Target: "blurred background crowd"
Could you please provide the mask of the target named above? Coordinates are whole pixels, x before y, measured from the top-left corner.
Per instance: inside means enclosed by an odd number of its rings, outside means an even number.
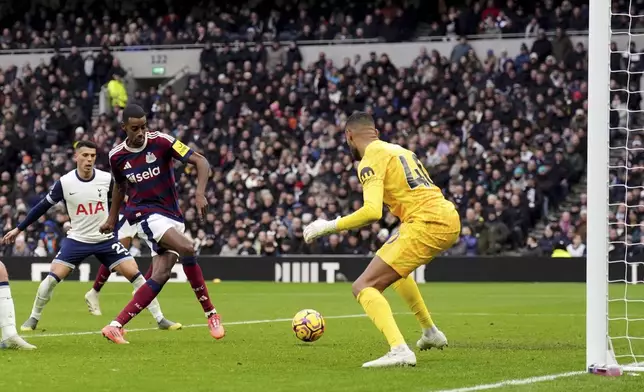
[[[359,208],[363,199],[353,160],[344,142],[343,122],[354,110],[366,110],[374,116],[383,139],[413,150],[422,160],[435,183],[458,208],[463,222],[461,241],[448,253],[465,256],[515,254],[583,256],[586,236],[587,49],[582,43],[574,44],[566,32],[588,29],[588,6],[578,1],[440,1],[438,5],[408,0],[360,4],[352,1],[298,2],[289,0],[236,2],[225,6],[203,1],[168,5],[150,1],[122,2],[44,0],[0,7],[6,27],[0,36],[0,49],[13,50],[47,48],[60,49],[49,62],[0,68],[0,234],[14,227],[60,175],[74,168],[71,146],[75,140],[92,139],[100,146],[98,167],[107,170],[107,152],[124,137],[119,128],[120,110],[128,103],[140,103],[149,114],[150,127],[175,136],[206,156],[214,169],[206,192],[212,208],[205,225],[198,224],[193,204],[195,173],[190,166],[176,166],[177,184],[189,233],[201,255],[370,254],[388,239],[399,223],[391,214],[362,230],[334,235],[307,246],[302,239],[302,227],[318,217],[332,218]],[[201,44],[200,72],[189,76],[186,88],[139,88],[129,94],[123,85],[126,75],[114,46]],[[454,43],[451,52],[438,52],[428,43],[408,65],[392,61],[386,52],[372,52],[369,58],[347,58],[341,65],[324,57],[304,62],[299,47],[315,40],[375,39],[394,43],[430,36]],[[5,256],[50,255],[57,251],[68,221],[64,206],[55,206],[14,245],[4,249]],[[480,57],[464,35],[517,33],[526,40],[517,53],[509,53],[499,41]],[[613,108],[639,109],[640,94],[630,94],[636,82],[615,74]],[[642,144],[639,136],[627,138],[624,129],[639,120],[616,110],[611,118],[614,140]],[[620,223],[610,235],[636,239],[626,222],[639,223],[644,207],[637,211],[616,211],[613,218]],[[634,56],[618,54],[610,59],[613,70],[641,70],[643,63]],[[110,111],[97,114],[96,93],[106,85],[110,95]],[[622,187],[611,195],[616,200],[639,199],[641,193]],[[612,173],[615,185],[636,181],[630,173]],[[135,240],[132,251],[135,256],[148,252],[143,243]],[[84,47],[99,47],[91,54],[82,52]],[[628,163],[639,162],[640,156],[628,156]],[[633,252],[625,245],[613,252]]]
[[[282,41],[342,40],[355,39],[380,39],[390,42],[406,41],[418,36],[443,37],[480,34],[493,35],[515,33],[535,38],[540,30],[553,30],[558,27],[582,32],[588,28],[588,3],[577,0],[547,0],[538,2],[515,0],[461,0],[430,2],[417,0],[343,1],[250,0],[238,2],[192,1],[181,2],[142,0],[133,1],[117,0],[104,1],[92,0],[33,0],[20,2],[0,2],[0,19],[5,27],[0,38],[0,49],[34,49],[56,47],[132,46],[190,44],[210,42],[221,43],[236,41],[263,42],[275,39]],[[631,21],[626,17],[618,17],[615,22],[628,27],[630,23],[642,23],[638,20]],[[628,12],[629,2],[622,0],[620,6]]]

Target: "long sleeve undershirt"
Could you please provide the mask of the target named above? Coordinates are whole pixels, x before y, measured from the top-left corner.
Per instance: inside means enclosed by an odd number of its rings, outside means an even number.
[[[29,211],[26,218],[16,226],[19,230],[24,231],[29,226],[35,222],[51,208],[51,207],[64,199],[64,195],[61,181],[57,181],[51,188],[46,196],[35,206]]]
[[[374,222],[380,220],[382,216],[383,204],[384,185],[382,180],[374,178],[363,187],[363,206],[356,211],[339,219],[336,226],[338,231],[350,230],[358,228]]]
[[[50,209],[54,205],[47,199],[49,198],[45,197],[35,206],[29,211],[25,219],[16,226],[21,231],[23,231],[29,226],[35,222]]]

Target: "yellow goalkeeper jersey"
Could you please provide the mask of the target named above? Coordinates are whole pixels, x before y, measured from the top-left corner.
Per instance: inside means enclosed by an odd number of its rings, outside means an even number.
[[[414,153],[398,145],[378,140],[369,144],[361,161],[358,168],[358,177],[363,186],[364,207],[348,216],[341,218],[337,225],[340,230],[353,229],[380,218],[383,202],[390,211],[404,223],[419,222],[437,222],[444,216],[445,208],[453,212],[454,206],[445,199],[441,191],[432,181],[427,171]]]

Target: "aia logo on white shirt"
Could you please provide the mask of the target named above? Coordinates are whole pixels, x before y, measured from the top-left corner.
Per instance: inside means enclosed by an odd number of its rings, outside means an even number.
[[[95,204],[90,202],[91,203],[83,204],[78,204],[77,208],[76,213],[77,216],[82,215],[94,215],[100,212],[105,212],[106,210],[104,204],[100,201]]]
[[[146,155],[146,163],[150,164],[151,163],[155,162],[157,158],[156,157],[152,152],[148,152]]]

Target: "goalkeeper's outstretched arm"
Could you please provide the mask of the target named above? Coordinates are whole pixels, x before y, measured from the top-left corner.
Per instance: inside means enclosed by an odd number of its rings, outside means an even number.
[[[336,230],[340,231],[356,229],[380,220],[382,216],[384,187],[382,180],[376,179],[369,182],[363,189],[363,206],[359,209],[349,215],[342,217],[337,221]]]
[[[307,244],[322,236],[342,231],[356,229],[374,222],[380,220],[382,216],[384,193],[384,176],[378,176],[377,173],[384,173],[384,170],[375,171],[370,167],[366,167],[361,170],[361,181],[363,185],[363,206],[352,214],[329,221],[320,218],[304,228],[304,238]]]

